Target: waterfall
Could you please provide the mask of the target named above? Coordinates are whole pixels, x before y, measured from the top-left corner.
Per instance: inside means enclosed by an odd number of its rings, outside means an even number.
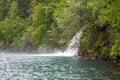
[[[80,44],[79,43],[79,39],[81,38],[82,32],[83,31],[80,31],[76,33],[70,41],[70,42],[67,48],[64,52],[64,54],[71,56],[73,56],[77,55],[78,51],[78,48]]]

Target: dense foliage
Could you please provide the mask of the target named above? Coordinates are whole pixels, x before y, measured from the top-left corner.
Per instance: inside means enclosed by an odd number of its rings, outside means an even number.
[[[120,25],[120,0],[0,0],[0,44],[1,48],[5,49],[9,48],[28,49],[40,49],[44,47],[47,48],[61,48],[66,47],[73,35],[81,29],[82,29],[83,33],[81,40],[80,38],[80,43],[79,52],[81,52],[88,55],[92,58],[109,58],[107,57],[118,58],[120,55]]]

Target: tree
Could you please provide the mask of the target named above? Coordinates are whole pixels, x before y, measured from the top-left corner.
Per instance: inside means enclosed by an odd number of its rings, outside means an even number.
[[[1,29],[2,37],[3,44],[6,48],[10,46],[15,46],[16,45],[16,41],[20,41],[21,39],[20,38],[22,35],[24,28],[25,30],[23,23],[23,19],[22,21],[18,15],[17,17],[18,11],[18,6],[17,2],[14,2],[14,0],[11,4],[11,6],[9,10],[8,15],[2,23],[1,21],[1,27],[0,25]]]
[[[0,8],[0,13],[1,17],[0,15],[0,20],[4,20],[5,18],[8,14],[9,9],[11,1],[12,0],[0,0],[0,5],[1,3]]]
[[[32,12],[30,6],[31,0],[17,0],[18,6],[18,14],[20,17],[25,19],[25,18],[29,17]]]
[[[50,29],[51,31],[51,26],[54,21],[53,16],[52,15],[55,7],[54,3],[52,4],[53,3],[46,5],[44,3],[40,3],[35,7],[34,14],[32,14],[33,22],[33,26],[35,27],[33,33],[32,31],[33,38],[35,42],[33,43],[36,45],[40,45],[42,43],[46,43],[47,41],[48,40],[50,39],[47,39],[47,34],[49,33],[47,33]]]

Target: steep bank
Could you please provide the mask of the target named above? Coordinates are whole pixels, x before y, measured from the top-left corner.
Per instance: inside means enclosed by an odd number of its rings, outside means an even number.
[[[82,11],[86,14],[80,14],[85,17],[83,17],[86,24],[84,24],[83,29],[83,34],[80,40],[81,47],[80,45],[79,50],[79,55],[82,55],[91,59],[104,60],[115,60],[119,62],[120,58],[120,28],[120,24],[119,19],[120,21],[120,15],[119,17],[120,12],[118,7],[120,7],[119,2],[120,4],[120,1],[119,0],[115,1],[116,0],[110,1],[101,0],[97,1],[93,0],[94,1],[89,1],[85,3],[83,3],[87,5],[83,7],[85,8],[81,8],[84,10],[86,9],[88,11]]]
[[[114,36],[112,34],[111,30],[109,30],[109,26],[111,25],[105,24],[107,25],[99,26],[92,26],[95,28],[87,28],[83,29],[83,35],[81,36],[79,50],[78,55],[81,56],[82,56],[86,59],[100,60],[111,61],[116,62],[120,62],[120,58],[119,54],[115,56],[110,53],[112,53],[112,49],[114,44]]]

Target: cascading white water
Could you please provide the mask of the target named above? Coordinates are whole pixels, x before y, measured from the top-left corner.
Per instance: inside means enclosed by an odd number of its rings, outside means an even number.
[[[67,56],[65,57],[69,56],[67,57],[72,56],[73,56],[77,55],[78,51],[79,44],[79,40],[82,34],[82,31],[80,31],[76,33],[70,41],[70,43],[67,48],[64,52],[62,52],[59,50],[55,50],[52,54],[48,54],[44,53],[45,54],[41,54],[38,56]]]
[[[70,41],[70,43],[65,51],[63,52],[59,50],[55,50],[53,53],[49,54],[45,53],[43,54],[39,54],[39,56],[65,56],[66,57],[73,56],[77,55],[78,51],[79,44],[79,40],[82,34],[82,31],[80,31],[76,33]],[[37,56],[38,56],[38,55],[37,54]]]
[[[81,39],[82,31],[78,31],[80,32],[77,32],[75,36],[73,36],[72,40],[71,38],[70,44],[69,44],[67,49],[65,50],[64,54],[71,56],[77,55],[78,52],[79,42],[80,37]]]

